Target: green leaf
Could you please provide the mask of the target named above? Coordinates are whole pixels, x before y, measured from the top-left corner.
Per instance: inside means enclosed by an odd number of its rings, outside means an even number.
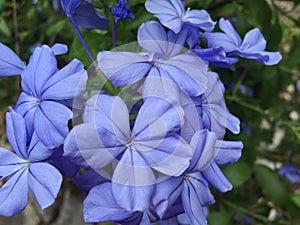
[[[11,32],[9,28],[8,27],[7,23],[5,21],[1,16],[0,18],[0,32],[4,35],[8,37],[12,36],[11,35]]]
[[[245,162],[241,161],[240,161],[236,163],[235,164],[224,167],[223,171],[225,175],[229,180],[232,184],[234,188],[240,187],[242,185],[250,178],[252,171],[250,167]]]
[[[273,171],[270,169],[264,166],[260,165],[255,165],[254,167],[254,171],[257,182],[263,193],[270,201],[283,207],[287,207],[291,204],[290,195],[290,190],[286,183],[280,178],[277,171]]]
[[[222,212],[213,212],[209,213],[208,219],[208,223],[211,225],[232,225],[232,212],[220,211]]]
[[[294,194],[292,197],[292,201],[294,202],[296,206],[300,208],[300,194]]]

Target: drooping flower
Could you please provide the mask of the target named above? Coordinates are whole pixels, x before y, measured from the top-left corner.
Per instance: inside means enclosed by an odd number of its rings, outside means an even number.
[[[0,76],[9,76],[20,75],[24,69],[26,67],[24,62],[9,48],[3,44],[1,42],[0,44]]]
[[[223,47],[229,58],[236,55],[242,57],[259,61],[267,65],[273,65],[278,63],[282,58],[281,54],[278,52],[271,52],[265,51],[266,45],[266,41],[263,36],[259,29],[255,28],[247,32],[243,40],[241,39],[239,35],[235,30],[230,21],[225,19],[221,18],[219,22],[220,29],[225,33],[217,32],[205,32],[204,36],[206,37],[209,48]]]
[[[22,79],[21,84],[23,91],[19,97],[15,110],[25,118],[26,128],[31,134],[34,131],[43,144],[50,148],[55,148],[62,144],[69,131],[68,126],[68,122],[73,116],[71,109],[61,103],[61,101],[70,100],[80,95],[84,92],[87,78],[87,74],[83,67],[82,63],[76,59],[62,69],[58,71],[57,62],[53,50],[47,46],[44,46],[36,48],[27,66],[22,72],[21,77]]]
[[[145,77],[161,77],[161,79],[171,80],[181,88],[185,92],[192,96],[197,96],[203,93],[206,88],[207,79],[206,75],[208,67],[201,59],[193,54],[188,53],[180,54],[187,36],[183,33],[177,35],[172,31],[166,33],[162,26],[157,22],[152,21],[145,23],[139,28],[138,35],[138,44],[149,53],[116,52],[102,52],[98,54],[98,67],[115,86],[126,86],[140,80]]]
[[[37,133],[29,134],[26,131],[24,118],[13,110],[6,115],[7,131],[7,136],[11,146],[15,153],[0,147],[0,178],[2,179],[8,176],[8,180],[0,189],[0,214],[6,216],[11,216],[23,210],[28,202],[28,190],[30,189],[35,196],[37,201],[42,209],[45,209],[53,203],[58,193],[62,180],[62,176],[56,168],[45,162],[52,153],[53,151],[45,147],[39,140],[36,134]]]
[[[118,0],[118,3],[110,9],[112,14],[114,15],[116,23],[125,18],[129,18],[133,19],[134,17],[134,15],[130,9],[128,5],[128,4],[127,0]]]
[[[111,162],[116,160],[112,178],[112,191],[115,198],[120,206],[129,211],[142,211],[148,208],[150,203],[150,199],[155,189],[155,185],[156,179],[153,170],[169,176],[179,176],[188,167],[190,158],[192,153],[191,147],[183,140],[177,132],[183,124],[182,118],[183,118],[181,107],[159,98],[151,97],[144,99],[144,103],[141,107],[131,132],[130,130],[128,108],[121,98],[102,94],[98,96],[94,96],[88,101],[84,117],[84,123],[74,127],[66,139],[64,146],[64,154],[78,164],[95,169],[93,170],[101,169]]]
[[[61,5],[64,11],[71,21],[73,21],[78,25],[83,28],[90,29],[105,29],[107,28],[109,23],[108,19],[91,6],[90,2],[85,0],[61,0]]]
[[[298,182],[300,177],[299,170],[299,169],[295,167],[291,164],[285,164],[281,166],[279,170],[279,174],[281,177],[285,177],[287,179],[292,183],[294,183]]]

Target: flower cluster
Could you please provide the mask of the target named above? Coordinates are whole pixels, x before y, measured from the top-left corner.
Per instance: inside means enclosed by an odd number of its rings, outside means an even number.
[[[104,88],[99,92],[86,92],[88,75],[83,65],[77,58],[61,69],[57,68],[56,55],[67,53],[67,47],[59,43],[51,47],[44,45],[35,49],[27,65],[7,47],[0,43],[0,76],[20,75],[22,90],[15,107],[11,107],[6,117],[8,140],[14,152],[0,148],[0,178],[8,177],[8,181],[0,188],[0,214],[7,216],[20,212],[26,205],[28,197],[27,190],[31,189],[40,205],[44,209],[53,203],[59,191],[63,175],[71,177],[79,188],[87,193],[84,203],[84,218],[87,223],[114,221],[124,225],[153,224],[186,224],[197,225],[206,224],[207,206],[213,204],[215,200],[210,190],[211,185],[222,192],[229,191],[233,187],[221,171],[220,166],[233,163],[240,158],[243,145],[240,141],[223,141],[227,129],[237,135],[240,130],[240,120],[230,113],[224,100],[225,88],[217,73],[210,71],[209,65],[231,68],[238,60],[237,56],[252,59],[271,66],[281,60],[281,54],[265,51],[266,42],[258,28],[247,32],[243,42],[228,20],[222,19],[218,23],[223,33],[213,31],[216,24],[205,10],[186,10],[183,2],[179,0],[147,0],[145,5],[147,10],[155,15],[159,21],[147,21],[139,27],[137,41],[140,52],[120,51],[116,50],[99,52],[95,64],[114,87],[113,93]],[[77,25],[91,29],[105,29],[109,21],[94,9],[90,1],[73,1],[61,0],[63,9],[78,32]],[[125,0],[110,9],[117,23],[120,19],[134,17]],[[69,121],[76,118],[79,122],[71,128]],[[205,49],[202,44],[203,40],[208,45]]]

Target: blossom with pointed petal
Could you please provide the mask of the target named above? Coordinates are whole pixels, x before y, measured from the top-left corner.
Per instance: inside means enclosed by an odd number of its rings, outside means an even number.
[[[11,216],[23,210],[27,204],[28,198],[28,190],[30,189],[35,196],[37,201],[42,209],[45,209],[53,203],[58,193],[62,181],[62,177],[58,170],[49,164],[44,162],[52,154],[52,150],[48,149],[40,142],[35,133],[31,135],[27,134],[23,117],[14,111],[12,111],[7,113],[6,118],[8,139],[15,153],[0,147],[0,178],[8,177],[8,181],[0,188],[0,214],[6,216]]]
[[[115,21],[118,22],[123,19],[125,18],[129,18],[133,19],[134,17],[134,15],[130,9],[128,5],[128,4],[127,0],[118,0],[118,3],[110,9],[111,13],[115,16]]]
[[[241,38],[232,25],[229,20],[224,20],[226,19],[221,18],[219,22],[220,29],[225,33],[217,32],[206,32],[204,35],[207,40],[209,48],[213,48],[222,46],[229,57],[237,55],[241,57],[252,59],[263,63],[267,65],[273,65],[278,63],[282,58],[281,54],[278,52],[271,52],[265,51],[266,45],[266,41],[263,36],[259,29],[255,28],[247,32],[243,40]]]
[[[49,148],[55,148],[62,144],[69,131],[68,126],[68,122],[73,116],[72,111],[66,106],[61,103],[61,101],[72,99],[84,93],[87,79],[87,74],[81,62],[75,59],[69,64],[60,70],[57,67],[57,62],[53,50],[45,45],[44,46],[36,48],[27,66],[21,74],[21,84],[23,91],[19,96],[15,110],[25,118],[27,131],[31,134],[35,131],[39,139]]]

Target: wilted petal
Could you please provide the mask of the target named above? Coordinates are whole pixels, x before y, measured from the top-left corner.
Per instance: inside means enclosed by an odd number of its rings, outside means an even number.
[[[25,208],[28,201],[28,177],[27,179],[28,170],[25,168],[18,171],[14,174],[10,178],[0,189],[0,215],[7,216],[11,216],[18,213],[24,209]]]
[[[86,87],[87,77],[87,73],[82,64],[79,60],[75,59],[62,69],[53,74],[45,84],[41,91],[43,100],[49,99],[54,100],[58,100],[71,99],[75,97],[84,93]]]
[[[107,182],[93,188],[85,199],[84,202],[84,210],[83,208],[85,222],[90,223],[102,222],[111,221],[118,221],[123,222],[132,219],[132,225],[139,225],[141,219],[143,214],[138,212],[131,212],[127,211],[119,206],[119,205],[112,194],[112,190],[111,183]]]
[[[35,95],[35,97],[40,98],[42,94],[43,87],[48,80],[57,70],[57,62],[53,51],[49,46],[43,45],[42,47],[38,47],[34,50],[33,54],[30,59],[29,63],[21,75],[22,80],[21,83],[23,91],[28,94]]]
[[[155,178],[153,172],[145,160],[138,151],[128,149],[123,155],[116,167],[112,179],[112,187],[113,195],[116,200],[120,206],[129,211],[143,211],[149,208],[151,198],[154,192],[155,186]],[[143,199],[143,201],[140,200]]]
[[[34,121],[34,126],[36,133],[38,137],[46,147],[50,148],[54,148],[62,144],[69,131],[68,125],[68,121],[72,118],[72,113],[70,109],[63,105],[59,103],[52,101],[42,101],[38,108],[36,109]]]
[[[218,140],[216,143],[215,147],[218,149],[218,153],[216,158],[215,160],[217,164],[221,165],[225,165],[227,164],[236,162],[241,156],[243,147],[243,143],[240,141],[228,141]]]
[[[97,57],[98,63],[98,67],[104,74],[114,85],[119,87],[126,86],[135,82],[136,82],[146,76],[152,66],[150,62],[148,57],[143,54],[134,53],[130,52],[100,52]]]
[[[77,24],[83,28],[88,29],[105,29],[107,28],[109,24],[109,20],[108,19],[93,8],[90,6],[86,4],[82,4],[78,6],[77,6],[75,10],[75,13],[72,15]]]
[[[1,43],[0,44],[0,76],[7,76],[20,75],[25,68],[26,67],[24,62],[9,48]]]
[[[182,27],[183,23],[181,19],[185,12],[183,3],[179,0],[162,0],[158,1],[154,0],[147,0],[145,5],[147,10],[155,15],[160,21],[163,25],[174,31],[175,33],[179,33]]]
[[[60,0],[61,4],[62,7],[67,16],[70,17],[74,14],[75,8],[79,5],[82,0]]]
[[[237,51],[235,54],[245,58],[252,59],[256,60],[265,64],[266,65],[274,65],[278,63],[282,59],[282,55],[278,52],[259,51],[254,51],[250,52],[244,51]]]
[[[226,192],[232,189],[232,185],[231,184],[224,175],[218,166],[214,161],[207,169],[201,172],[205,179],[212,185],[220,191],[222,192]]]
[[[6,114],[6,131],[8,140],[12,148],[17,154],[18,155],[24,159],[28,159],[27,144],[27,136],[26,131],[25,122],[22,116],[16,112],[15,111],[11,111]]]
[[[29,168],[28,179],[28,183],[30,188],[34,194],[41,208],[44,209],[53,204],[60,188],[62,181],[62,176],[56,168],[49,164],[45,163],[31,163]]]
[[[26,164],[26,160],[19,157],[17,155],[10,151],[6,149],[0,147],[0,180],[5,177],[6,177],[27,166]]]

